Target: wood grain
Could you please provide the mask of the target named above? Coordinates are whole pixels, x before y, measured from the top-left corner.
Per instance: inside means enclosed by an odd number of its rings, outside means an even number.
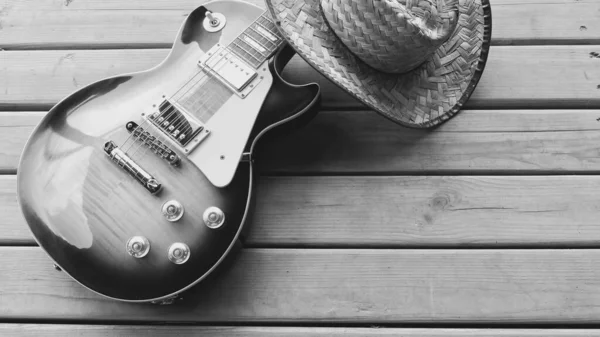
[[[6,49],[37,48],[117,48],[166,47],[170,45],[185,16],[196,7],[207,1],[181,0],[176,1],[158,0],[148,1],[134,0],[124,3],[114,0],[107,1],[97,0],[5,0],[0,7],[0,47]],[[579,0],[573,1],[555,0],[533,1],[497,0],[492,4],[493,20],[492,44],[600,44],[600,4],[593,0]],[[263,2],[259,0],[250,0],[250,2],[263,7]]]
[[[262,150],[256,211],[245,241],[250,248],[233,257],[232,264],[186,295],[186,300],[172,307],[124,304],[99,297],[53,269],[51,260],[37,247],[13,247],[35,244],[16,204],[16,167],[24,143],[46,110],[71,92],[104,77],[151,68],[166,56],[176,33],[188,13],[205,0],[0,0],[0,109],[9,110],[0,113],[0,233],[0,261],[0,322],[42,322],[55,324],[0,324],[1,336],[107,336],[197,336],[434,336],[600,336],[600,329],[530,329],[538,324],[561,325],[600,324],[600,293],[598,203],[600,159],[600,59],[592,55],[600,52],[600,2],[593,0],[493,0],[493,46],[483,78],[463,113],[434,131],[406,130],[369,111],[354,111],[363,107],[296,57],[285,71],[286,78],[295,83],[315,81],[322,85],[325,110],[306,129]],[[388,325],[451,326],[456,323],[462,326],[525,326],[529,329],[435,329],[308,327],[313,326],[371,326]],[[196,323],[215,326],[156,326],[165,323]],[[134,326],[97,324],[150,324]],[[302,327],[279,327],[270,325],[298,325]],[[262,7],[263,0],[249,0]]]
[[[3,245],[34,245],[35,241],[23,217],[17,201],[17,191],[16,176],[0,176],[0,231],[2,238],[0,241]]]
[[[57,336],[61,337],[75,334],[82,337],[89,337],[120,336],[124,337],[145,336],[151,337],[166,336],[180,336],[251,337],[273,336],[290,337],[367,336],[402,336],[435,337],[458,336],[487,337],[506,337],[543,336],[547,337],[578,336],[592,337],[600,336],[600,330],[590,329],[579,329],[575,330],[563,329],[418,329],[396,328],[328,328],[294,327],[238,327],[216,326],[153,326],[127,325],[123,326],[93,325],[30,324],[0,324],[0,334],[6,336],[31,336],[36,337],[41,335],[49,337]]]
[[[571,130],[544,131],[545,120],[536,127],[523,126],[521,130],[505,131],[501,127],[495,132],[493,124],[489,124],[485,132],[479,132],[475,125],[471,128],[461,122],[468,119],[468,115],[462,115],[434,130],[418,130],[402,128],[373,113],[338,113],[320,113],[314,121],[301,131],[279,142],[270,144],[257,156],[259,165],[263,172],[290,174],[437,174],[547,174],[592,173],[600,169],[600,157],[597,150],[600,143],[600,133],[596,131],[582,131],[579,126]],[[581,120],[582,128],[596,127],[600,112],[596,110],[587,115],[587,121]],[[552,115],[539,110],[534,112],[544,117]],[[460,132],[443,132],[447,128]],[[502,117],[502,111],[496,111],[497,117]]]
[[[470,177],[425,177],[261,177],[257,189],[257,203],[253,220],[249,225],[245,245],[253,247],[385,247],[389,248],[426,247],[570,247],[595,247],[600,240],[600,229],[597,222],[600,212],[597,197],[600,186],[600,176]],[[14,176],[0,176],[0,245],[35,245],[34,241],[16,203],[16,181]]]
[[[600,294],[599,250],[338,250],[254,249],[241,251],[229,268],[221,269],[219,276],[186,294],[187,299],[174,306],[156,306],[121,303],[102,298],[79,286],[66,275],[54,270],[50,261],[38,247],[0,248],[0,288],[2,292],[0,315],[3,321],[38,320],[101,322],[201,322],[215,324],[222,322],[276,322],[280,324],[311,323],[395,324],[406,323],[551,323],[555,324],[598,323]]]
[[[382,177],[263,177],[258,188],[258,200],[256,214],[249,232],[248,243],[257,246],[283,246],[392,247],[396,248],[415,247],[481,246],[486,247],[569,247],[596,246],[600,239],[598,220],[600,209],[597,201],[600,177],[590,176],[472,177]]]
[[[170,58],[160,67],[149,73],[101,81],[71,96],[55,108],[30,140],[19,167],[19,201],[36,240],[53,258],[59,266],[86,286],[112,298],[134,301],[151,301],[166,298],[192,285],[209,274],[236,242],[246,213],[251,175],[248,163],[238,165],[232,151],[241,153],[248,140],[243,139],[230,147],[235,131],[248,134],[270,88],[269,74],[264,75],[264,81],[253,87],[257,95],[243,100],[220,91],[218,105],[233,114],[220,116],[247,126],[226,130],[219,129],[219,123],[205,124],[218,139],[187,156],[182,155],[187,151],[168,152],[164,143],[168,142],[164,133],[146,132],[152,124],[144,124],[143,113],[155,115],[167,134],[179,134],[181,139],[191,137],[190,124],[177,108],[157,107],[166,97],[173,106],[185,99],[181,94],[175,94],[182,84],[190,81],[190,73],[198,71],[197,61],[213,46],[231,41],[262,14],[262,10],[244,3],[219,2],[213,5],[214,10],[226,14],[229,20],[217,39],[203,40],[207,33],[202,27],[202,19],[206,10],[202,9],[191,14],[184,33],[178,37]],[[283,91],[286,96],[293,96],[302,102],[288,99],[291,114],[301,110],[318,92],[307,89],[299,94],[294,90]],[[137,259],[123,253],[130,239],[139,235],[146,239],[147,255],[141,247],[143,259]],[[214,206],[227,214],[228,226],[206,226],[204,212]],[[215,187],[220,179],[209,180],[209,168],[214,165],[217,178],[227,168],[225,155],[232,157],[234,166],[225,178],[226,188]],[[181,203],[180,218],[165,220],[165,204],[171,200]],[[195,254],[184,253],[182,247],[177,257],[166,258],[176,242]],[[177,168],[165,162],[165,157],[181,157]],[[205,106],[193,112],[206,116],[211,111]],[[185,93],[197,90],[196,83],[185,87]],[[235,106],[243,106],[247,110],[244,118]],[[202,75],[193,79],[208,86]],[[213,164],[206,164],[208,154],[214,156]],[[99,278],[100,273],[111,277]],[[198,165],[206,175],[194,166]]]
[[[499,46],[491,47],[487,63],[479,84],[466,104],[466,108],[493,109],[504,108],[526,109],[535,108],[600,108],[600,58],[591,57],[592,53],[600,53],[600,46]],[[312,68],[308,69],[304,62],[291,62],[286,69],[287,77],[298,84],[315,81],[323,86],[324,108],[360,108],[357,102],[336,86],[319,75]]]
[[[480,83],[467,104],[468,108],[600,108],[600,92],[597,87],[600,83],[600,59],[589,56],[594,52],[600,52],[600,45],[588,46],[546,46],[492,47],[488,61]],[[0,52],[0,97],[0,107],[9,107],[13,109],[48,108],[75,90],[97,80],[114,75],[148,69],[160,63],[168,53],[167,49],[138,50],[122,50],[111,50],[12,51]],[[306,83],[316,81],[323,87],[323,108],[362,108],[361,104],[333,84],[325,79],[296,55],[283,73],[292,83]]]
[[[27,140],[31,134],[34,128],[45,114],[45,112],[36,112],[21,111],[17,112],[0,112],[0,173],[13,173],[18,165],[19,158]]]
[[[600,168],[600,159],[597,150],[600,139],[600,122],[595,120],[600,117],[600,110],[464,110],[456,117],[435,130],[413,130],[400,127],[372,112],[360,111],[345,112],[337,111],[322,112],[305,128],[275,143],[267,145],[259,155],[258,162],[263,174],[349,173],[354,174],[376,173],[461,174],[518,174],[531,173],[542,174],[591,173]],[[0,112],[0,172],[14,174],[24,144],[43,113]]]

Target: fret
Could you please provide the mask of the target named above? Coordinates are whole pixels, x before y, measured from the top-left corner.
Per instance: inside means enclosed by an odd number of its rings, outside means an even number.
[[[259,24],[257,24],[255,29],[253,26],[252,28],[263,36],[269,41],[275,45],[279,41],[278,37],[272,34],[264,28]]]
[[[255,68],[259,67],[265,61],[279,48],[283,41],[274,23],[268,17],[266,12],[259,17],[241,34],[228,46],[229,50]]]
[[[267,59],[268,55],[268,54],[264,55],[261,51],[247,41],[240,37],[238,37],[237,41],[246,51],[250,53],[257,58],[260,62],[261,63]]]
[[[264,60],[265,58],[266,57],[248,43],[240,36],[234,40],[233,45],[236,46],[250,55],[256,60],[260,62]]]
[[[179,137],[168,133],[170,128],[184,136],[183,140],[175,139],[180,143],[185,142],[187,138],[196,136],[195,132],[199,129],[200,123],[207,123],[221,108],[235,92],[249,83],[253,76],[259,76],[249,67],[258,68],[285,42],[266,11],[260,16],[239,35],[224,49],[219,54],[215,53],[202,62],[201,66],[203,70],[193,76],[171,97],[158,106],[158,114],[152,123],[163,127],[170,137]],[[239,76],[227,77],[234,65],[240,69],[233,69],[237,71],[242,70],[247,71]],[[154,142],[154,140],[146,137],[141,137],[141,142]],[[226,84],[218,76],[225,76]]]
[[[253,56],[257,56],[255,57],[261,62],[267,59],[267,56],[260,52],[260,50],[255,47],[242,38],[244,37],[240,35],[235,41],[238,45]]]
[[[235,41],[232,44],[231,49],[237,56],[254,66],[257,67],[262,63],[262,58],[256,56],[251,53],[241,45],[241,40],[239,43]]]
[[[265,31],[267,30],[262,29],[264,33],[261,33],[259,29],[260,28],[262,28],[258,25],[256,29],[253,24],[253,26],[251,26],[249,30],[244,33],[248,35],[255,40],[265,48],[271,52],[275,50],[276,49],[278,45],[272,40],[264,35],[269,33]]]
[[[260,57],[253,54],[250,50],[254,51],[253,47],[248,48],[248,47],[244,48],[244,44],[248,45],[241,39],[238,38],[232,42],[233,47],[231,49],[240,57],[247,62],[249,62],[252,66],[256,68],[265,61],[266,58],[259,53]],[[247,54],[250,58],[246,57]]]
[[[257,23],[263,27],[265,29],[271,34],[279,39],[280,37],[279,31],[277,29],[275,24],[268,18],[263,14],[257,21]]]
[[[264,24],[259,21],[256,22],[256,23],[258,27],[262,28],[264,30],[270,34],[271,36],[276,37],[277,37],[278,40],[278,33],[276,34],[273,33],[271,29]]]
[[[271,51],[268,47],[258,41],[257,39],[246,33],[243,33],[243,40],[248,44],[261,53],[263,57],[267,57],[270,55]]]
[[[253,27],[255,26],[250,26],[250,29],[245,32],[246,35],[248,35],[259,44],[264,48],[269,51],[269,54],[277,49],[277,44],[269,39],[262,33],[256,28]]]

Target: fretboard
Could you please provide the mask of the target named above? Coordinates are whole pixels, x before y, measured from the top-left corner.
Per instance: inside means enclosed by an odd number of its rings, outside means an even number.
[[[271,20],[268,13],[266,11],[228,46],[231,51],[250,65],[257,68],[273,54],[279,47],[283,43],[283,39],[280,35],[275,25]]]

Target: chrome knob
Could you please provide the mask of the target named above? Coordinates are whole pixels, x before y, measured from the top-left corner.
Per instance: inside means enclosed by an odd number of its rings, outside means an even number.
[[[176,264],[182,264],[186,262],[189,258],[190,256],[190,250],[188,246],[186,244],[182,243],[173,243],[170,247],[168,253],[168,259],[172,262]]]
[[[136,258],[141,258],[147,255],[150,249],[150,244],[147,238],[140,236],[135,236],[130,238],[127,242],[126,247],[128,254]]]
[[[179,202],[175,200],[169,200],[162,205],[162,212],[165,217],[167,221],[173,222],[178,221],[182,217],[184,213],[184,209],[182,204]]]
[[[207,208],[203,214],[203,219],[207,227],[211,228],[212,229],[216,229],[222,226],[225,221],[225,215],[222,210],[217,207],[212,206],[214,207],[211,207]]]

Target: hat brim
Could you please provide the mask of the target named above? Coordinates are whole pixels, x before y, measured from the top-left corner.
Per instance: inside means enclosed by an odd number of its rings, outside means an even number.
[[[447,120],[459,112],[462,106],[469,98],[478,83],[486,63],[491,39],[491,11],[489,0],[459,0],[459,21],[456,29],[452,35],[433,55],[417,68],[402,74],[391,74],[382,72],[368,66],[347,49],[328,26],[322,13],[319,0],[266,0],[267,6],[281,33],[298,54],[320,73],[362,102],[384,116],[395,122],[408,127],[421,128],[433,127]]]

